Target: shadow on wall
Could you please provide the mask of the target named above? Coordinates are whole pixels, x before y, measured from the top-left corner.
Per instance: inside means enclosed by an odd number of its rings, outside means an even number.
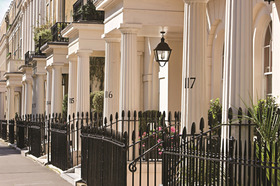
[[[277,8],[279,18],[280,20],[280,1],[279,0],[275,0],[276,10]]]

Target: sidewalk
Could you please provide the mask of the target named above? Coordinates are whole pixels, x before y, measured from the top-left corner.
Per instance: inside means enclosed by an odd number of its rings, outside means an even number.
[[[50,170],[46,167],[42,166],[28,158],[21,156],[20,152],[7,146],[8,145],[0,141],[0,186],[70,186],[70,184],[64,180],[56,173]]]

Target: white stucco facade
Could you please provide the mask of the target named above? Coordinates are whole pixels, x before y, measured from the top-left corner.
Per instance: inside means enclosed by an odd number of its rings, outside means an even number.
[[[189,129],[193,121],[198,124],[201,117],[207,118],[210,100],[219,98],[223,106],[223,122],[227,122],[227,109],[231,107],[236,108],[240,107],[245,108],[244,103],[249,104],[267,96],[276,96],[279,103],[280,88],[277,84],[280,78],[278,71],[280,70],[279,58],[280,38],[278,31],[280,27],[279,11],[280,1],[276,0],[270,4],[260,0],[175,0],[171,1],[147,0],[142,1],[132,0],[97,0],[93,2],[96,8],[105,13],[104,21],[100,22],[75,21],[68,23],[59,33],[59,37],[67,38],[64,42],[50,41],[40,48],[45,56],[40,58],[33,57],[29,65],[25,63],[25,53],[36,50],[33,31],[33,26],[44,25],[49,20],[53,26],[57,22],[67,22],[66,3],[58,0],[55,4],[46,0],[26,0],[21,3],[16,11],[16,15],[12,15],[16,1],[12,2],[6,16],[13,21],[9,24],[10,28],[3,28],[1,32],[0,51],[0,68],[4,75],[1,76],[1,84],[0,107],[5,110],[0,112],[0,118],[13,119],[16,112],[20,115],[33,114],[43,114],[50,115],[62,112],[63,95],[68,94],[68,101],[67,115],[91,111],[90,101],[90,58],[97,57],[105,58],[104,79],[104,99],[103,116],[108,118],[117,112],[126,111],[145,111],[152,110],[170,112],[181,111],[181,124]],[[160,41],[161,36],[160,31],[167,32],[164,36],[172,51],[169,62],[162,68],[155,62],[154,49]],[[63,83],[67,74],[67,86]],[[1,25],[6,24],[5,19]]]

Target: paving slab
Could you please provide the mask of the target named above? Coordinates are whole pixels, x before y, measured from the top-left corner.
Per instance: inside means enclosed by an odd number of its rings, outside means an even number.
[[[10,147],[4,142],[0,141],[0,186],[70,186],[71,184],[61,178],[60,175],[30,159],[22,156],[20,152]]]

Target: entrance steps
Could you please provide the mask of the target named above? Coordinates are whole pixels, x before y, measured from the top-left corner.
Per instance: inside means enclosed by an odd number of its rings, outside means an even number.
[[[79,165],[77,166],[72,168],[65,171],[61,174],[61,177],[67,181],[74,186],[84,186],[85,184],[82,185],[81,182],[81,165]]]

